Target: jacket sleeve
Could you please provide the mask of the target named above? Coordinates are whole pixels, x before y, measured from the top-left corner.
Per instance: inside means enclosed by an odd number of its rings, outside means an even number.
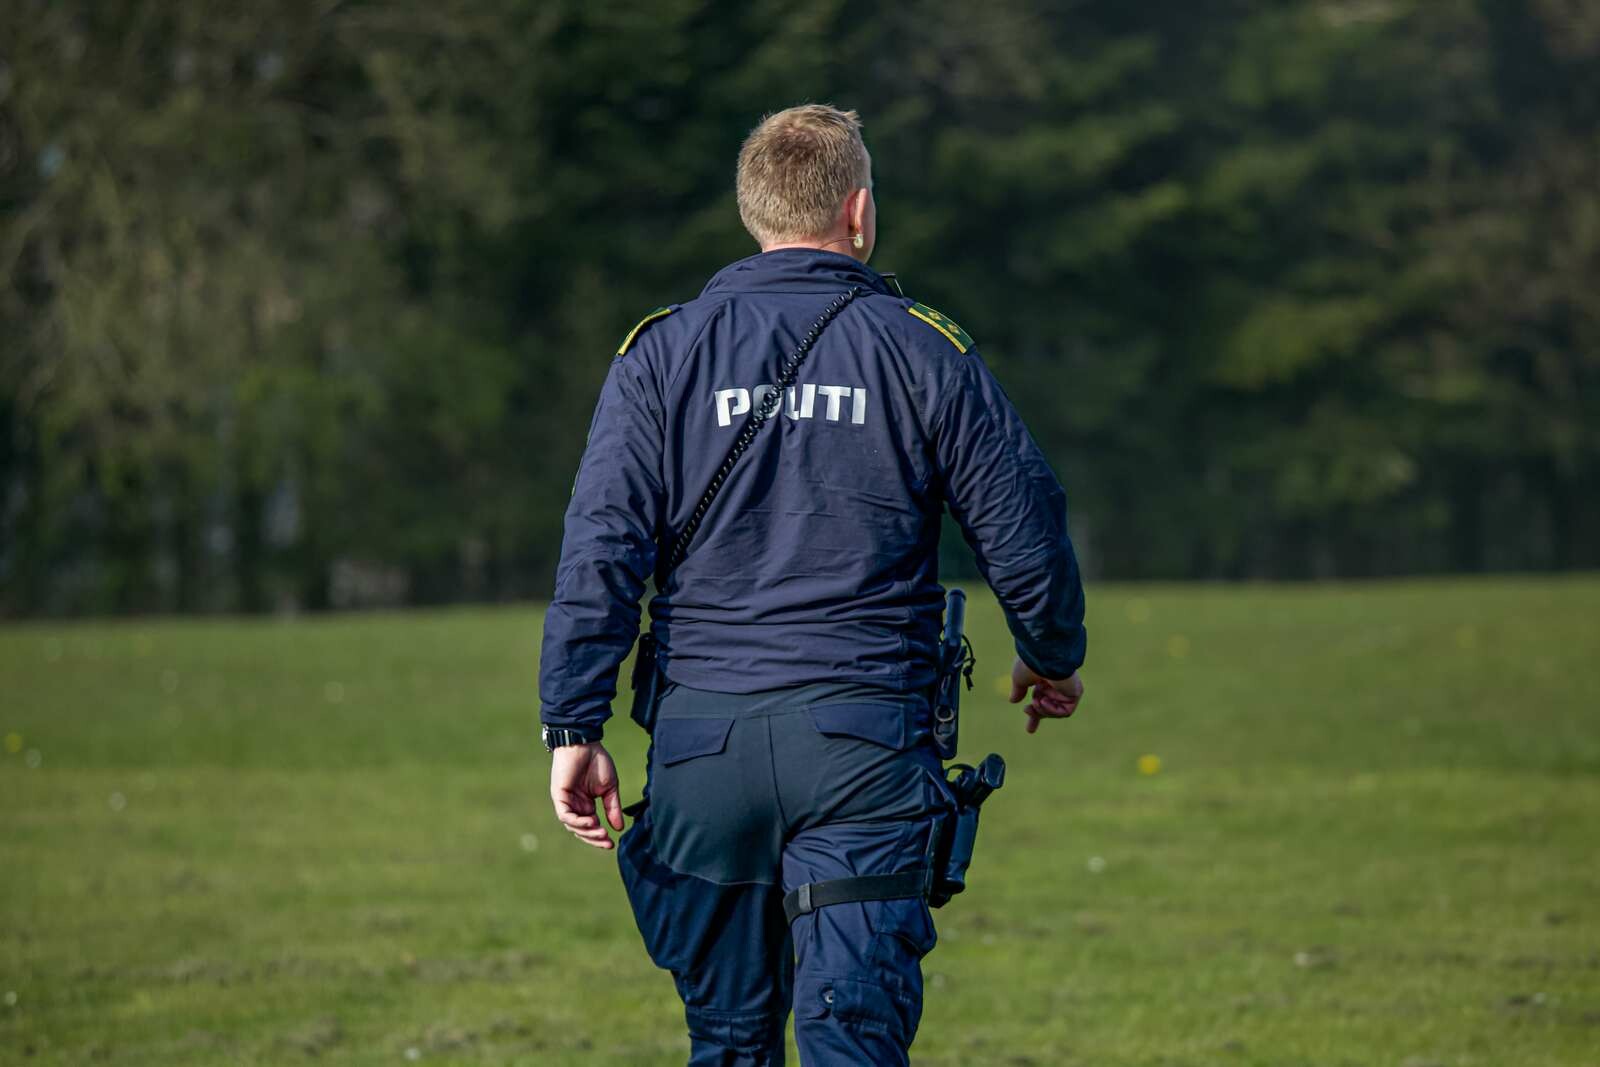
[[[962,357],[943,388],[944,394],[932,423],[935,455],[950,510],[974,552],[980,572],[996,594],[1022,661],[1042,677],[1061,680],[1077,670],[1085,660],[1084,596],[1075,555],[1066,527],[1065,493],[1017,412],[975,350]]]
[[[601,392],[567,511],[553,598],[545,618],[540,659],[541,722],[576,729],[590,740],[599,740],[615,694],[618,670],[639,633],[640,599],[657,560],[656,530],[663,505],[662,460],[664,425],[638,358],[615,358]]]

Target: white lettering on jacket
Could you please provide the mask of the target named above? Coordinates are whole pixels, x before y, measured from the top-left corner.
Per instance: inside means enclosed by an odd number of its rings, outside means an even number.
[[[730,425],[732,416],[747,413],[750,408],[750,398],[748,390],[741,388],[717,390],[714,395],[716,405],[718,424],[725,427]]]
[[[828,422],[839,422],[845,416],[844,400],[850,401],[848,422],[855,425],[865,425],[868,408],[868,392],[865,388],[839,385],[820,385],[807,383],[787,389],[783,412],[791,420],[812,419],[817,416],[817,396],[824,397],[822,416]],[[714,390],[713,395],[717,424],[722,427],[731,427],[735,418],[748,412],[776,389],[775,385],[763,384],[750,389],[737,387]]]

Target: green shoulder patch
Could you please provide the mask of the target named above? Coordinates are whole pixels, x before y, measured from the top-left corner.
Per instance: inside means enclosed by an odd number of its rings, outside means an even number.
[[[651,323],[670,314],[676,309],[672,306],[666,306],[655,309],[648,314],[628,332],[618,349],[616,354],[619,358],[626,353],[642,330]]]
[[[909,314],[931,326],[944,336],[964,355],[974,345],[974,341],[956,322],[938,311],[921,303],[914,303],[906,309]]]

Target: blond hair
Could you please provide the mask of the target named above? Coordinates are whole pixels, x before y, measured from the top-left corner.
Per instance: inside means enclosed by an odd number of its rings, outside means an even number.
[[[830,231],[846,197],[856,189],[871,186],[871,162],[860,133],[861,127],[856,111],[843,111],[829,105],[806,104],[767,115],[745,140],[738,158],[736,185],[739,214],[747,230],[762,245],[818,237]]]

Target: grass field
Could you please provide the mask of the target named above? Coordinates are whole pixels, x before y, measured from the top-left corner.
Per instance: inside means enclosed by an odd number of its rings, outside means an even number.
[[[971,891],[940,913],[941,944],[926,961],[930,995],[913,1058],[920,1064],[1245,1065],[1600,1065],[1600,578],[1276,587],[1094,587],[1087,699],[1079,716],[1029,738],[996,687],[1010,660],[997,608],[976,595],[971,615],[981,667],[962,727],[969,755],[1003,752],[1012,778],[988,806]],[[548,812],[545,756],[534,735],[538,611],[517,609],[336,617],[306,621],[161,621],[0,628],[0,1062],[163,1064],[404,1063],[681,1064],[687,1045],[669,977],[651,968],[629,919],[611,857],[569,841]],[[612,725],[629,800],[639,792],[643,738],[623,717]]]

